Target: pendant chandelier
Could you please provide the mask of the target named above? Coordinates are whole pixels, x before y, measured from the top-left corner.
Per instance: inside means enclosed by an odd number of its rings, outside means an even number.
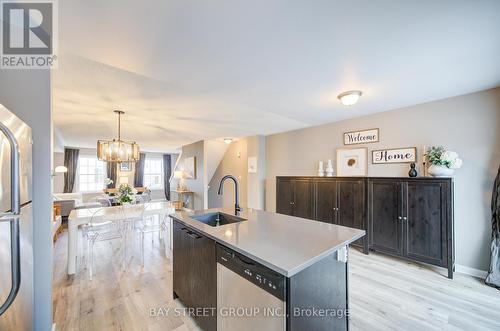
[[[137,162],[139,159],[139,146],[133,141],[125,141],[121,140],[121,116],[125,112],[118,110],[113,110],[118,116],[118,139],[108,140],[97,140],[97,156],[99,160],[107,162]]]

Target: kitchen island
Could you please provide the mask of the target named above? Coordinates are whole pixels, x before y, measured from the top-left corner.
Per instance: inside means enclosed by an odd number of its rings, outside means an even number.
[[[361,230],[284,215],[256,210],[246,209],[235,215],[234,209],[212,209],[192,212],[180,212],[173,215],[173,298],[179,298],[204,330],[256,329],[307,330],[346,330],[348,326],[347,263],[349,244],[364,236],[365,232]]]

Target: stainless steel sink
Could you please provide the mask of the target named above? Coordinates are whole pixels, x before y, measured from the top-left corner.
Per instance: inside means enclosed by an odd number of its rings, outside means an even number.
[[[213,212],[215,213],[210,213],[198,215],[190,216],[190,218],[214,227],[245,221],[246,219],[237,216],[219,212]]]

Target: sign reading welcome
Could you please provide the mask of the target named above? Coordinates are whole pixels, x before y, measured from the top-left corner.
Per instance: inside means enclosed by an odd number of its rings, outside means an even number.
[[[372,151],[372,163],[375,164],[398,163],[407,163],[416,162],[416,147],[410,147],[406,148],[389,149],[375,150]]]
[[[378,142],[379,140],[379,129],[369,129],[371,130],[356,131],[348,132],[344,133],[344,145],[361,144]]]

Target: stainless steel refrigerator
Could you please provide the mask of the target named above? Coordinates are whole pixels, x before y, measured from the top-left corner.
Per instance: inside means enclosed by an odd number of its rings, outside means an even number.
[[[33,251],[32,246],[33,230],[32,197],[32,141],[31,128],[0,104],[0,331],[21,330],[32,330],[33,298]]]

